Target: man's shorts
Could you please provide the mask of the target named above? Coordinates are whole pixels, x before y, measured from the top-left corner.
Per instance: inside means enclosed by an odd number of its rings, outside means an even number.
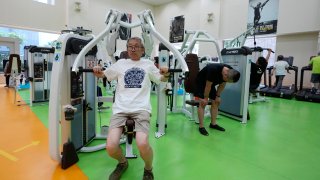
[[[311,83],[320,83],[320,74],[312,74],[311,77]]]
[[[195,91],[194,96],[202,99],[204,98],[204,93],[205,85],[201,85],[196,88],[196,93]],[[215,100],[216,96],[216,89],[214,85],[212,85],[211,88],[209,95],[209,99]]]
[[[111,119],[110,120],[110,124],[109,129],[111,129],[125,126],[126,120],[129,118],[133,119],[135,123],[135,127],[134,131],[139,132],[143,132],[147,134],[149,134],[150,120],[151,114],[147,111],[140,110],[140,111],[133,112],[127,113],[119,113],[112,115]]]

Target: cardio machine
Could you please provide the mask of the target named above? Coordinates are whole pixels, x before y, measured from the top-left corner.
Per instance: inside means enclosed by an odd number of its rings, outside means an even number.
[[[316,102],[320,102],[320,95],[313,92],[311,88],[304,88],[303,85],[304,79],[304,75],[305,71],[311,71],[312,69],[312,67],[310,66],[305,66],[301,68],[300,79],[300,86],[299,90],[296,94],[295,98],[300,101],[307,101]]]
[[[272,88],[272,81],[271,72],[273,68],[273,66],[267,68],[268,72],[268,80],[269,86],[260,90],[260,92],[264,93],[266,96],[277,97],[288,99],[292,99],[295,95],[298,89],[297,87],[298,71],[298,67],[293,65],[293,60],[295,59],[291,56],[287,57],[283,57],[285,58],[283,60],[288,62],[289,66],[289,71],[294,72],[294,84],[293,84],[290,86],[282,86],[280,90],[278,91]]]

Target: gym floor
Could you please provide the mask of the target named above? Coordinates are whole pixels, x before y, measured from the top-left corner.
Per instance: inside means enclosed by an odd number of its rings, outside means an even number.
[[[207,180],[213,179],[226,180],[299,180],[303,179],[314,180],[320,179],[320,140],[320,123],[319,112],[320,104],[310,102],[306,102],[276,98],[269,98],[268,102],[261,102],[249,105],[250,119],[247,124],[242,124],[238,121],[219,115],[218,123],[225,128],[227,132],[221,132],[214,130],[208,129],[210,134],[208,137],[200,135],[197,125],[182,114],[168,113],[166,135],[157,140],[154,136],[156,120],[156,96],[152,95],[153,112],[150,139],[154,152],[154,170],[155,178],[159,180],[192,180],[196,179]],[[25,105],[28,101],[14,103],[14,89],[0,86],[0,124],[0,176],[0,180],[15,180],[74,179],[86,179],[95,180],[106,179],[116,166],[117,162],[109,157],[104,150],[92,153],[79,153],[80,162],[66,170],[62,170],[57,162],[50,159],[48,145],[48,103],[38,103],[31,106]],[[123,180],[135,180],[142,179],[143,165],[142,159],[138,155],[138,159],[129,159],[129,167],[122,177]],[[111,110],[100,112],[102,125],[108,125],[108,119]],[[28,99],[28,90],[20,90],[17,99]],[[94,141],[93,144],[102,143],[105,141]],[[209,126],[209,117],[204,123]],[[134,153],[138,151],[134,144]]]

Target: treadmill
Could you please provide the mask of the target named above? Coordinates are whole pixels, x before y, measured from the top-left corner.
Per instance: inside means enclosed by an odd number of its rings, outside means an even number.
[[[267,69],[269,77],[269,86],[262,89],[261,89],[260,93],[264,94],[264,95],[272,97],[276,97],[288,99],[292,99],[295,95],[298,89],[297,86],[298,72],[298,68],[297,66],[293,66],[293,57],[291,56],[287,57],[283,57],[285,58],[283,60],[288,62],[289,66],[289,71],[294,71],[295,77],[295,83],[290,86],[282,86],[280,90],[278,91],[277,91],[273,88],[272,87],[272,82],[271,77],[270,75],[273,68],[273,66],[268,67]]]
[[[311,71],[312,69],[312,67],[310,66],[304,66],[306,67],[302,67],[301,71],[300,82],[300,86],[299,90],[296,95],[295,98],[300,101],[307,101],[316,102],[320,102],[320,95],[314,94],[311,93],[311,88],[303,88],[304,72],[307,71]]]

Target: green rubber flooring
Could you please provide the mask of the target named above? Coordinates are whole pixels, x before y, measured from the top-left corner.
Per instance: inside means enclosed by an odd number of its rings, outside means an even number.
[[[223,180],[320,180],[320,104],[309,102],[276,98],[271,98],[266,102],[261,102],[249,105],[250,119],[247,124],[242,124],[238,121],[222,116],[218,119],[218,123],[225,128],[227,132],[221,132],[209,129],[210,136],[202,136],[198,131],[198,125],[182,114],[168,112],[166,134],[157,140],[154,135],[156,128],[156,104],[157,100],[156,95],[152,95],[153,112],[150,136],[150,143],[154,151],[154,174],[156,180]],[[109,157],[105,150],[92,153],[79,153],[80,160],[77,164],[90,180],[97,180],[106,179],[116,166],[117,162]],[[138,180],[142,179],[144,163],[138,154],[138,159],[129,159],[129,167],[122,177],[123,180]],[[41,105],[35,105],[31,108],[48,128],[48,103],[41,103]],[[109,125],[108,119],[111,113],[109,109],[98,114],[97,125]],[[27,97],[28,91],[19,91],[22,96]],[[209,125],[210,121],[208,117],[205,121],[205,126]],[[105,142],[101,140],[92,142],[96,144]],[[138,152],[134,143],[134,153]],[[105,107],[111,104],[104,104]]]

